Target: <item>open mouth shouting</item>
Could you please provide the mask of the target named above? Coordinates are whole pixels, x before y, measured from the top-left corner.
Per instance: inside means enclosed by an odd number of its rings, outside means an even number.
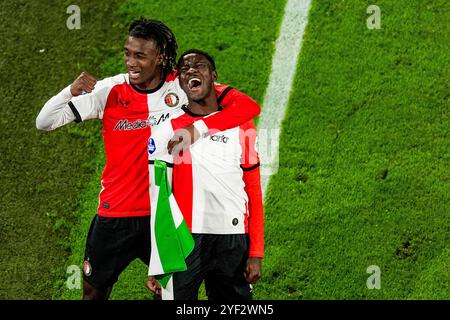
[[[188,89],[193,93],[197,93],[200,91],[202,83],[202,80],[197,77],[192,77],[188,82]]]

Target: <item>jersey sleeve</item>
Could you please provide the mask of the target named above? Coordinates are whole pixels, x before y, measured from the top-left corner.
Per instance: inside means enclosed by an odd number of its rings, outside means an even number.
[[[125,82],[125,78],[123,74],[112,78],[108,78],[98,82],[97,83],[94,90],[90,93],[83,94],[79,96],[72,98],[68,103],[69,107],[73,112],[75,116],[75,122],[79,122],[91,119],[102,119],[104,110],[106,105],[109,94],[114,86],[121,83]]]
[[[46,102],[36,119],[36,125],[37,129],[42,130],[48,131],[53,130],[68,123],[75,121],[75,116],[74,114],[68,105],[68,102],[72,99],[72,95],[70,91],[70,85]]]
[[[201,136],[205,136],[212,132],[222,131],[239,126],[251,120],[260,113],[261,110],[257,102],[252,99],[248,96],[230,87],[224,90],[225,95],[223,97],[219,97],[219,102],[223,109],[221,112],[204,119],[196,121],[194,125],[199,132]]]
[[[76,97],[73,97],[70,91],[70,85],[55,96],[45,103],[36,120],[36,127],[41,130],[53,130],[66,124],[73,122],[80,122],[85,120],[97,118],[102,119],[104,110],[108,96],[112,88],[116,84],[122,83],[127,80],[123,74],[118,76],[98,81],[93,91]]]
[[[248,171],[260,166],[260,162],[259,155],[257,151],[257,133],[256,128],[253,121],[249,121],[243,125],[239,126],[239,138],[242,151],[241,158],[241,167],[244,171]]]
[[[248,205],[249,215],[248,226],[250,241],[249,257],[264,257],[264,219],[260,172],[260,164],[256,146],[257,142],[257,136],[255,127],[253,121],[250,121],[240,127],[240,142],[242,150],[241,163],[241,167],[243,171],[243,179],[245,184],[245,188],[249,201]]]
[[[260,177],[260,168],[258,167],[249,171],[244,171],[243,176],[246,191],[249,201],[248,207],[249,209],[249,215],[248,226],[250,242],[249,255],[251,257],[257,257],[264,258],[264,217],[262,195]]]

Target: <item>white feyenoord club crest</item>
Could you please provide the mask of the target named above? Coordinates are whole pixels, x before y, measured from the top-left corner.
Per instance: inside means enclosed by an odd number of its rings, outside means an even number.
[[[166,105],[170,107],[174,107],[178,105],[179,101],[179,96],[174,93],[168,93],[165,97],[164,102],[165,100]]]

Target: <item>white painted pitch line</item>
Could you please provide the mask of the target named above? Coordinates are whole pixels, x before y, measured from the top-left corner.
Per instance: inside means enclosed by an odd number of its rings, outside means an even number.
[[[267,90],[265,95],[262,112],[260,116],[258,127],[259,140],[266,144],[264,153],[260,144],[262,190],[264,199],[266,194],[268,184],[271,175],[277,172],[278,168],[278,156],[279,131],[288,103],[302,42],[303,36],[307,23],[308,14],[310,6],[312,0],[287,0],[283,19],[279,36],[276,42],[276,48],[272,63],[272,69]],[[267,147],[267,141],[271,141],[272,146]]]

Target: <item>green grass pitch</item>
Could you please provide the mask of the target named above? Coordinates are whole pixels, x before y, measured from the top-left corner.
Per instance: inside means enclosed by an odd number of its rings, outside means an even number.
[[[449,78],[450,8],[447,0],[411,1],[313,0],[288,107],[281,129],[278,172],[271,179],[265,203],[266,255],[263,264],[263,277],[254,290],[254,299],[449,299],[450,277],[450,196]],[[285,0],[208,1],[78,0],[82,19],[80,30],[68,30],[66,9],[73,1],[46,1],[4,0],[0,12],[0,71],[1,140],[0,283],[0,299],[80,299],[82,290],[68,290],[66,268],[73,264],[81,267],[87,231],[98,204],[99,180],[104,161],[100,121],[69,125],[49,134],[35,130],[35,119],[44,102],[67,85],[84,69],[101,78],[123,72],[122,49],[128,22],[142,15],[163,20],[174,30],[179,44],[179,53],[194,46],[209,51],[216,59],[220,81],[230,84],[253,97],[262,105],[270,74],[271,62],[283,15]],[[112,299],[152,299],[144,286],[146,267],[136,260],[122,275],[112,293]],[[369,30],[366,26],[367,6],[377,4],[381,10],[381,29]],[[370,265],[380,266],[381,289],[369,290],[366,285]]]

